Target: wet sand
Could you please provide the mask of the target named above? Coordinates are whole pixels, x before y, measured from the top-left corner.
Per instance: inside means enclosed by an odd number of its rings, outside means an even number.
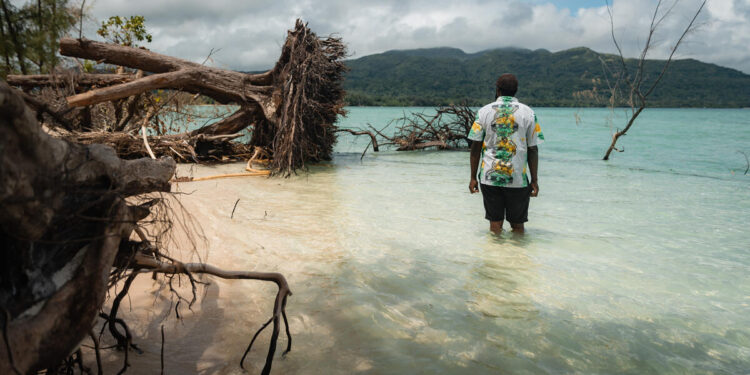
[[[279,272],[286,276],[295,294],[289,300],[288,313],[295,346],[291,354],[298,354],[305,345],[322,351],[331,344],[325,310],[309,311],[300,308],[307,304],[307,287],[326,288],[331,281],[326,268],[341,255],[333,225],[318,213],[333,209],[329,205],[303,199],[306,189],[293,179],[270,179],[262,177],[224,179],[177,184],[173,190],[184,192],[178,198],[200,226],[206,238],[196,240],[198,254],[206,262],[225,269]],[[176,318],[174,308],[177,300],[162,281],[155,281],[148,274],[139,276],[130,288],[129,298],[124,299],[119,315],[130,325],[136,343],[145,353],[130,355],[130,373],[159,373],[162,324],[165,331],[165,372],[170,373],[232,374],[241,372],[239,361],[253,334],[270,316],[276,291],[275,284],[260,281],[224,280],[210,276],[205,278],[211,285],[199,288],[197,301],[190,310],[184,300],[179,308],[181,319]],[[270,327],[262,333],[244,364],[252,373],[259,373],[264,363],[270,337]],[[244,165],[239,163],[212,167],[180,165],[178,175],[203,176],[241,171]],[[296,372],[304,368],[304,361],[289,361],[279,356],[274,362],[274,373]],[[107,372],[118,369],[122,364],[122,353],[108,350],[103,352]],[[343,357],[337,359],[344,368],[368,368],[367,361]],[[189,250],[189,245],[183,241],[184,249],[170,249],[185,261],[197,261],[199,256]],[[184,280],[178,290],[185,298],[191,299],[190,289]],[[277,350],[279,355],[287,343],[282,332]],[[111,344],[106,335],[102,346]],[[237,199],[234,217],[229,217]]]

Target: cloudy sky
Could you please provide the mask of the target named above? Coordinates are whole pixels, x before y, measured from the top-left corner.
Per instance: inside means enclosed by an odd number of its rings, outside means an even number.
[[[319,35],[336,34],[344,39],[353,58],[389,50],[446,46],[456,47],[468,52],[509,46],[556,51],[583,46],[602,52],[614,52],[610,31],[609,17],[603,0],[329,0],[93,0],[88,0],[90,12],[95,20],[101,21],[112,15],[143,15],[154,39],[147,47],[158,52],[201,62],[212,49],[219,51],[213,54],[213,65],[238,70],[260,70],[270,68],[278,57],[287,29],[292,27],[296,18],[302,18]],[[678,50],[678,58],[692,58],[734,68],[750,74],[750,0],[709,0],[698,21],[698,27]],[[650,17],[657,0],[613,0],[615,31],[627,55],[635,56],[646,39]],[[681,0],[660,28],[651,57],[664,58],[699,5],[701,0]],[[96,21],[92,20],[87,27],[89,39],[95,37]],[[675,0],[663,0],[668,6]]]

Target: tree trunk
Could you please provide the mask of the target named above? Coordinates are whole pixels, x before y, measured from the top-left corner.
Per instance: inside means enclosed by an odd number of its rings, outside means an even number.
[[[10,17],[10,13],[5,0],[0,0],[0,5],[3,11],[5,20],[8,27],[8,31],[16,53],[20,69],[23,74],[27,74],[27,71],[24,58],[25,58],[24,53],[23,47],[20,43],[18,39],[18,34],[13,22]]]
[[[7,80],[8,84],[25,88],[44,87],[50,86],[53,87],[61,87],[73,84],[73,87],[77,89],[94,86],[102,87],[131,81],[136,78],[134,74],[97,74],[84,73],[80,74],[72,74],[68,75],[62,74],[21,75],[8,75]]]
[[[253,75],[205,66],[188,61],[156,53],[143,49],[93,41],[64,38],[60,40],[60,53],[65,56],[84,58],[156,73],[151,75],[122,84],[94,90],[67,98],[70,106],[85,106],[122,98],[154,89],[174,89],[206,95],[221,103],[248,103],[253,101],[260,104],[266,118],[275,119],[276,106],[271,99],[273,88],[270,84],[268,73]]]
[[[5,63],[4,71],[2,72],[3,76],[7,76],[8,74],[12,72],[12,68],[10,60],[9,52],[6,47],[8,45],[3,45],[3,56]],[[5,34],[4,28],[5,28],[4,24],[2,20],[0,20],[0,37],[3,42],[1,43],[6,44],[7,38]]]

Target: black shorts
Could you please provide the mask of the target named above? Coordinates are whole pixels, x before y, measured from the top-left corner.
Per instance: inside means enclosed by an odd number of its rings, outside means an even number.
[[[531,190],[530,186],[518,188],[502,187],[487,185],[480,183],[483,200],[486,213],[485,218],[490,221],[503,221],[505,218],[508,222],[516,224],[528,222],[528,210]]]

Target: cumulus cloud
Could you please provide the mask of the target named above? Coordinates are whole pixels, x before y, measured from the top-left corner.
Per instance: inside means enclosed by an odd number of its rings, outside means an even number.
[[[503,47],[543,48],[554,51],[583,46],[602,52],[615,52],[610,35],[609,17],[605,5],[572,10],[556,5],[554,1],[494,0],[467,0],[460,2],[445,0],[385,0],[381,1],[347,0],[314,1],[310,0],[256,0],[239,2],[231,0],[97,0],[91,8],[94,18],[102,20],[112,15],[144,15],[155,40],[148,47],[159,52],[201,62],[211,50],[219,50],[213,56],[213,63],[218,66],[240,70],[260,70],[270,68],[277,58],[286,33],[296,18],[303,18],[318,35],[336,34],[346,40],[353,58],[388,50],[447,46],[460,48],[467,52]],[[688,38],[677,54],[678,58],[693,58],[750,72],[750,0],[710,0],[699,20],[699,27]],[[656,0],[614,0],[615,33],[626,55],[635,57],[645,41],[650,19]],[[665,58],[698,5],[700,0],[681,0],[660,28],[650,58]],[[93,38],[96,25],[91,24],[87,34]]]

